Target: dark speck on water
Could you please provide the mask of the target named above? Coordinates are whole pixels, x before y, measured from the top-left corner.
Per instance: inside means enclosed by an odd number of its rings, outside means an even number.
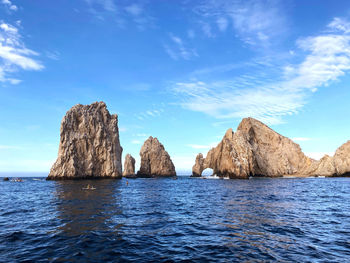
[[[75,181],[41,181],[25,178],[24,183],[6,182],[0,181],[0,262],[188,262],[350,262],[350,178],[275,179],[229,180],[203,180],[180,176],[178,180],[166,179],[149,179],[121,180]],[[97,189],[93,191],[82,190],[88,183]]]

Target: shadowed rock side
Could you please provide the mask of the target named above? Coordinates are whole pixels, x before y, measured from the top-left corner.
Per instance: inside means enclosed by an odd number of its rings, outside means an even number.
[[[175,168],[173,163],[169,155],[165,150],[163,145],[159,142],[157,138],[150,136],[144,143],[140,151],[141,162],[140,169],[137,173],[137,177],[159,177],[176,176]]]
[[[259,121],[252,118],[244,118],[238,127],[236,133],[229,129],[218,146],[210,150],[205,159],[201,153],[197,156],[195,164],[192,169],[192,176],[200,176],[205,168],[213,168],[213,173],[219,176],[227,176],[231,178],[247,178],[250,176],[261,176],[276,177],[286,175],[308,176],[315,175],[331,176],[336,175],[340,176],[350,172],[350,158],[346,158],[350,155],[350,141],[339,148],[333,158],[327,156],[323,157],[320,161],[316,161],[304,155],[299,145],[295,143],[291,140],[277,133]]]
[[[118,118],[116,114],[110,115],[104,102],[96,102],[90,105],[76,105],[67,112],[61,123],[58,157],[51,169],[47,180],[98,178],[121,178],[122,174],[122,167],[121,160],[122,148],[119,141]]]
[[[124,166],[123,176],[127,177],[134,176],[135,176],[135,159],[129,154],[128,153],[125,157]]]

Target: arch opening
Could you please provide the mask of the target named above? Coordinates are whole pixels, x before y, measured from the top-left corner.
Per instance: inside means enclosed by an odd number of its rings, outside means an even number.
[[[213,169],[209,168],[207,168],[203,170],[202,175],[203,176],[212,176],[213,174]]]

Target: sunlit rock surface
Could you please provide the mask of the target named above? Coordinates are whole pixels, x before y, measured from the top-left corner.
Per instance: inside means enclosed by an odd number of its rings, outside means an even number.
[[[110,115],[104,102],[96,102],[89,105],[76,105],[68,111],[61,122],[59,151],[57,159],[51,169],[47,179],[51,180],[68,179],[101,178],[121,178],[122,174],[122,166],[121,162],[122,148],[119,141],[118,118],[116,114]]]
[[[129,154],[128,153],[125,157],[124,165],[123,176],[127,176],[126,177],[130,176],[134,176],[135,174],[135,159]]]
[[[138,177],[159,177],[176,176],[176,173],[174,165],[168,153],[165,149],[163,145],[159,142],[157,138],[150,136],[144,143],[140,151],[141,162],[140,169],[137,174]]]
[[[213,168],[213,173],[219,176],[227,176],[231,178],[249,178],[249,176],[259,176],[276,177],[289,175],[302,176],[336,176],[347,175],[350,171],[350,141],[343,145],[338,149],[333,157],[325,156],[321,160],[316,161],[306,156],[301,150],[300,146],[289,139],[277,133],[261,122],[252,118],[245,118],[239,125],[235,134],[231,129],[228,130],[220,143],[214,148],[210,150],[205,158],[201,155],[197,156],[195,164],[192,169],[192,176],[200,176],[204,169],[209,168]]]

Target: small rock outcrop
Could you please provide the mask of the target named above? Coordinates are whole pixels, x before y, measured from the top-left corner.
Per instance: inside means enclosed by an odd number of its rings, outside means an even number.
[[[9,179],[10,178],[7,177],[3,178],[3,181],[9,181]]]
[[[245,118],[239,125],[235,134],[231,129],[228,130],[220,143],[214,148],[210,150],[205,158],[200,154],[197,156],[195,164],[192,169],[192,176],[200,176],[204,169],[209,168],[213,168],[213,173],[219,176],[227,176],[231,178],[247,178],[250,176],[258,176],[277,177],[286,175],[303,176],[339,176],[350,175],[350,141],[339,147],[333,157],[325,156],[320,160],[316,161],[306,156],[301,150],[300,146],[289,139],[277,133],[261,122],[252,118]]]
[[[123,176],[127,177],[134,176],[135,174],[135,159],[129,154],[128,153],[125,157],[124,166]]]
[[[140,169],[137,173],[137,177],[163,177],[176,176],[176,173],[174,165],[169,155],[162,144],[157,139],[150,136],[144,143],[140,151],[141,162]]]
[[[195,163],[192,168],[192,177],[200,177],[204,169],[204,163],[205,159],[203,157],[202,153],[199,153],[196,157]]]
[[[96,178],[121,178],[122,174],[122,166],[121,162],[122,148],[119,141],[118,118],[116,114],[110,115],[104,102],[96,102],[89,105],[83,105],[79,104],[72,107],[65,115],[61,123],[58,157],[51,169],[47,180]]]

